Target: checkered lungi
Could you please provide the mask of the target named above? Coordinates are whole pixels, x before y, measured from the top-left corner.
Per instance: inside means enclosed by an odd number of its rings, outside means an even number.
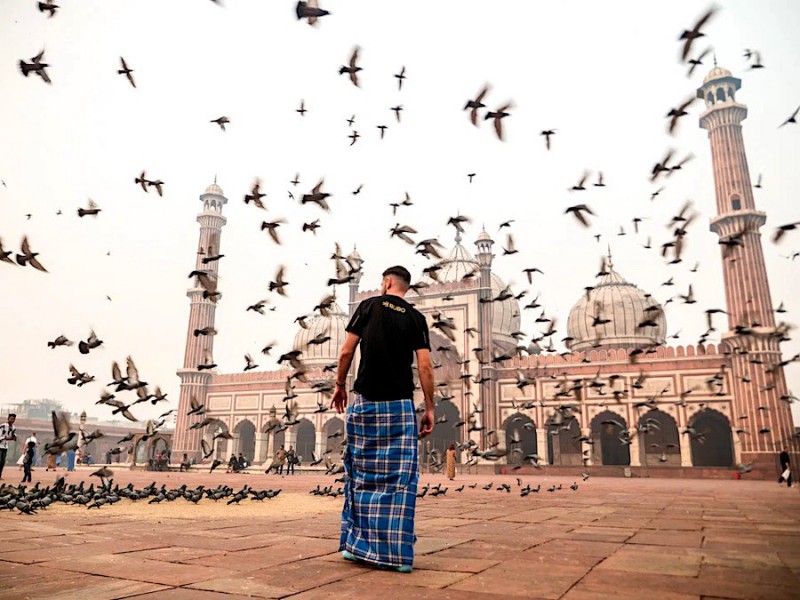
[[[356,394],[346,413],[346,428],[347,444],[343,459],[347,475],[339,550],[346,550],[362,560],[385,566],[412,566],[413,558],[415,503],[419,476],[418,455],[418,428],[414,405],[412,399],[372,402]]]

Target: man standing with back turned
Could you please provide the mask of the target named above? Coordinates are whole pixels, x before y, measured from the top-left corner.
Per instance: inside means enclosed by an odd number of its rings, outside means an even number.
[[[418,439],[431,434],[434,424],[433,392],[434,387],[428,327],[424,316],[403,299],[410,286],[410,273],[401,265],[384,270],[380,295],[363,301],[357,308],[346,329],[348,333],[340,352],[335,392],[332,404],[340,414],[348,405],[346,378],[357,346],[360,342],[360,362],[354,387],[355,397],[345,416],[347,443],[343,459],[347,475],[339,548],[346,559],[360,561],[406,573],[411,572],[413,559],[415,501],[419,476]],[[413,395],[414,387],[412,363],[416,354],[420,381],[425,400],[425,411],[418,431]]]

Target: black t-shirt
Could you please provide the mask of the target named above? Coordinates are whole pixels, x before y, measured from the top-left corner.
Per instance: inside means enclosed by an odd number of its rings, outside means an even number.
[[[424,348],[430,350],[429,333],[426,318],[402,297],[386,294],[361,301],[345,330],[360,336],[360,361],[354,389],[368,400],[380,401],[412,398],[414,389],[412,370],[414,351]]]
[[[788,452],[784,451],[783,450],[780,454],[780,461],[781,465],[784,469],[788,467],[790,464],[790,460]]]

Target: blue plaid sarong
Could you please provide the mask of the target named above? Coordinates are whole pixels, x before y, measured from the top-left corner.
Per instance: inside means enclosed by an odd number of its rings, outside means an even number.
[[[418,427],[414,404],[411,399],[372,402],[355,393],[353,403],[348,407],[345,420],[347,443],[343,458],[347,476],[344,489],[345,497],[339,550],[346,550],[362,560],[384,566],[413,566],[414,518],[419,471],[418,458]]]

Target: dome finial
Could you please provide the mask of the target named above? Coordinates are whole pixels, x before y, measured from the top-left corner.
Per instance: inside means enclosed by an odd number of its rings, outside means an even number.
[[[214,178],[214,184],[217,184],[217,176],[215,173]]]
[[[716,54],[714,51],[713,58],[714,66],[716,67],[718,66]]]
[[[608,269],[609,271],[613,270],[613,266],[612,255],[610,247],[610,242],[607,246],[608,256],[607,255],[608,260],[607,265],[608,263]]]
[[[458,245],[462,240],[462,237],[460,231],[456,230],[455,241]]]

